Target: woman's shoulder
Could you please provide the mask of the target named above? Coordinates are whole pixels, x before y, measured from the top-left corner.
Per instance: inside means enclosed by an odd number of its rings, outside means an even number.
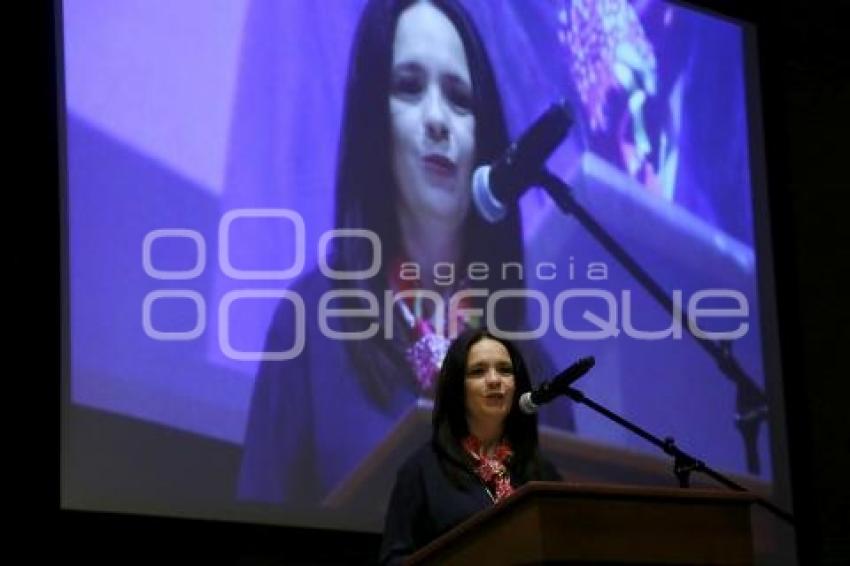
[[[437,461],[437,456],[432,443],[430,440],[422,444],[408,455],[400,467],[400,470],[422,469]]]
[[[275,321],[293,319],[302,306],[312,314],[313,309],[323,294],[332,288],[332,281],[325,276],[318,268],[314,268],[288,284],[284,283],[280,286],[277,305],[274,313]],[[313,319],[312,315],[308,319]]]
[[[324,275],[316,266],[299,277],[289,286],[289,290],[297,292],[302,296],[317,297],[333,287],[333,280]]]
[[[398,468],[398,473],[400,477],[407,478],[421,477],[424,475],[425,478],[432,477],[437,473],[439,466],[439,456],[432,442],[430,440],[417,447],[414,451],[410,453]]]

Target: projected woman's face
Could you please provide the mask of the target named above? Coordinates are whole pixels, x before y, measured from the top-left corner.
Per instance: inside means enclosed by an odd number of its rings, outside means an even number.
[[[408,7],[399,17],[394,42],[389,105],[392,134],[392,161],[399,192],[397,205],[409,216],[416,218],[429,218],[458,227],[462,224],[470,203],[470,179],[475,150],[475,118],[472,107],[472,83],[462,40],[454,26],[444,14],[429,3],[421,2]]]

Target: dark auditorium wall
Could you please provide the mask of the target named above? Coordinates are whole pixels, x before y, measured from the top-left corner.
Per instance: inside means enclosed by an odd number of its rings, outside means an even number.
[[[845,349],[849,338],[850,312],[846,295],[848,227],[848,135],[850,92],[850,67],[847,48],[846,11],[837,3],[806,3],[786,1],[772,5],[764,2],[761,17],[766,20],[764,83],[766,132],[779,308],[795,504],[804,564],[850,564],[850,524],[848,506],[848,453],[850,424],[846,396],[850,365]]]
[[[837,564],[850,562],[848,508],[848,400],[844,394],[850,373],[848,353],[850,315],[844,298],[848,237],[850,184],[846,170],[850,163],[847,121],[850,98],[846,20],[836,4],[760,0],[756,2],[696,2],[727,14],[747,16],[760,23],[763,105],[767,143],[768,177],[785,382],[795,511],[799,520],[802,564]],[[123,563],[134,558],[182,558],[190,562],[244,564],[305,563],[311,557],[322,563],[354,563],[372,560],[379,539],[374,535],[293,529],[217,522],[58,511],[58,458],[20,459],[43,463],[48,505],[58,520],[66,557],[93,563]],[[50,206],[50,195],[59,195],[60,168],[57,156],[56,103],[56,74],[53,13],[48,1],[35,14],[35,34],[22,44],[33,50],[37,89],[34,121],[27,140],[34,144],[29,187],[39,188],[32,205]],[[23,330],[30,336],[48,335],[39,343],[59,345],[60,286],[58,278],[61,200],[56,196],[55,214],[45,214],[46,256],[44,292],[57,300],[28,311]],[[61,361],[58,352],[52,358],[41,353],[32,365],[40,369],[35,393],[44,399],[36,413],[47,423],[45,439],[32,448],[38,453],[58,449],[58,376]]]

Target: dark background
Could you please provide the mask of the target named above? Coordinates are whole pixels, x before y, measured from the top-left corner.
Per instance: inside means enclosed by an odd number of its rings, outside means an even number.
[[[850,186],[844,171],[850,164],[850,133],[847,106],[850,101],[850,30],[845,30],[847,8],[840,3],[703,1],[691,3],[752,22],[757,25],[774,257],[794,503],[801,564],[850,564],[850,522],[848,518],[848,428],[847,389],[850,312],[841,293],[848,262],[848,194]],[[64,227],[59,142],[55,19],[52,2],[45,2],[35,12],[34,31],[23,43],[36,55],[34,83],[22,80],[35,105],[21,139],[33,163],[26,162],[27,182],[19,187],[29,205],[48,213],[11,215],[11,223],[34,233],[30,218],[45,219],[43,252],[17,254],[29,274],[44,271],[42,288],[34,281],[15,280],[22,289],[55,299],[34,301],[42,310],[25,304],[22,334],[39,337],[40,351],[26,352],[28,371],[23,375],[37,386],[22,402],[27,414],[39,416],[47,435],[39,443],[12,427],[7,435],[23,437],[27,448],[9,467],[20,477],[44,478],[23,493],[44,494],[49,509],[33,527],[41,539],[34,547],[35,555],[54,550],[84,563],[171,562],[245,564],[373,562],[380,536],[211,521],[59,510],[59,409],[64,393],[57,381],[62,369],[60,324],[63,311],[61,272]],[[146,489],[171,494],[177,502],[218,487],[198,483],[197,477],[226,483],[235,473],[239,452],[187,438],[183,433],[80,408],[68,415],[85,435],[98,435],[112,450],[90,455],[84,447],[68,445],[64,455],[77,473],[100,477],[94,497],[142,497]],[[127,468],[153,480],[147,486],[131,486],[121,482]],[[163,466],[181,466],[185,474],[158,473]],[[148,438],[143,445],[126,446],[122,438]],[[60,535],[48,534],[48,516]],[[184,448],[191,441],[193,458],[186,458]],[[173,478],[157,484],[156,477]]]

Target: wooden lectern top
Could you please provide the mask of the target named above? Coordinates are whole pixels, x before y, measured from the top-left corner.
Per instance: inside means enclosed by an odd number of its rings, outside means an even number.
[[[585,564],[753,564],[753,554],[749,509],[754,497],[750,494],[716,490],[581,484],[554,482],[530,482],[493,507],[472,517],[416,552],[408,561],[412,564],[531,564],[549,562]]]

